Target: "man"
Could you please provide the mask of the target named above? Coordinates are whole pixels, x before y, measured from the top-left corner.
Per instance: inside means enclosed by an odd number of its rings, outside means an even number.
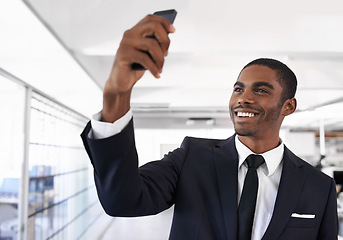
[[[175,204],[174,215],[169,239],[178,240],[183,239],[238,239],[242,228],[248,226],[248,239],[274,240],[319,239],[326,240],[337,239],[337,216],[335,186],[334,181],[296,156],[285,147],[279,137],[279,131],[284,117],[294,112],[296,108],[295,92],[296,88],[296,77],[287,66],[278,61],[270,59],[257,59],[244,67],[235,83],[229,106],[236,134],[226,140],[185,138],[180,148],[166,155],[162,160],[149,163],[138,168],[138,158],[135,146],[133,123],[130,107],[130,97],[133,86],[143,75],[145,71],[136,71],[131,68],[133,63],[140,63],[158,79],[162,70],[164,58],[167,54],[169,43],[168,34],[175,31],[169,21],[150,14],[131,29],[125,32],[114,62],[113,68],[104,90],[102,111],[99,117],[100,121],[92,120],[81,135],[94,168],[94,175],[99,198],[106,212],[113,216],[139,216],[159,213]],[[247,203],[247,209],[254,204],[252,223],[241,223],[241,206],[246,193],[252,193],[249,189],[244,191],[246,175],[250,175],[250,165],[245,159],[251,154],[258,154],[263,157],[262,164],[255,172],[258,178],[253,183],[258,182],[258,192],[253,204]]]

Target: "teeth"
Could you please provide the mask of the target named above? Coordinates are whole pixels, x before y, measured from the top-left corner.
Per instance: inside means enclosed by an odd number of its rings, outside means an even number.
[[[242,112],[237,112],[237,116],[240,117],[253,117],[256,115],[254,113]]]

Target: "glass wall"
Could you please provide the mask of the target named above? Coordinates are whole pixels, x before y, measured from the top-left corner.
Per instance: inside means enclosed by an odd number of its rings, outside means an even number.
[[[0,239],[15,239],[18,231],[18,201],[22,161],[23,159],[23,131],[25,88],[8,80],[0,75],[0,112],[1,116],[0,133],[0,205]]]
[[[102,233],[110,222],[110,218],[106,216],[98,201],[93,178],[93,170],[81,140],[80,135],[88,119],[20,81],[14,81],[1,75],[0,68],[0,111],[1,115],[0,138],[0,239],[12,240],[17,239],[97,239]],[[25,105],[28,111],[28,129],[24,129],[25,117]],[[24,139],[28,139],[27,145]]]
[[[94,187],[92,183],[88,181],[88,161],[86,161],[85,152],[80,142],[79,134],[85,124],[85,120],[74,113],[43,97],[37,94],[33,94],[31,102],[31,125],[30,144],[29,167],[29,200],[28,204],[29,222],[28,221],[30,239],[50,239],[57,236],[62,239],[77,239],[81,234],[87,222],[83,215],[87,209],[89,201],[87,191]]]

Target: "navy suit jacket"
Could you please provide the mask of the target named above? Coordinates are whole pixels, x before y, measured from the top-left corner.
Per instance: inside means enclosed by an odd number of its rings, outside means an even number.
[[[220,240],[229,239],[236,240],[237,230],[237,183],[238,157],[233,136],[226,140],[204,139],[185,137],[181,147],[165,155],[163,159],[151,162],[138,168],[138,158],[135,145],[133,125],[132,119],[127,127],[119,134],[105,139],[96,140],[88,138],[88,133],[91,127],[89,122],[81,135],[94,168],[94,176],[99,199],[105,211],[112,216],[139,216],[156,214],[175,204],[172,225],[169,239],[176,240]],[[337,239],[338,228],[336,195],[335,184],[332,178],[315,169],[307,163],[296,156],[285,147],[283,162],[283,168],[273,214],[271,221],[262,239],[267,240],[310,240],[315,239],[330,240]],[[290,216],[294,213],[315,215],[315,218],[297,218]]]

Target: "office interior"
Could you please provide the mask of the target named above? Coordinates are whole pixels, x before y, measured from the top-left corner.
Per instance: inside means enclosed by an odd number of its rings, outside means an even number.
[[[148,71],[134,88],[131,105],[135,123],[137,148],[140,158],[140,164],[161,158],[165,153],[178,147],[185,136],[192,136],[225,139],[234,133],[228,110],[228,103],[233,85],[242,67],[251,60],[261,57],[275,58],[285,63],[296,73],[298,80],[297,111],[285,119],[280,134],[283,141],[295,153],[336,180],[339,223],[339,235],[343,235],[343,196],[342,192],[343,174],[343,35],[341,28],[343,24],[343,2],[337,0],[319,1],[238,1],[225,0],[203,1],[182,0],[112,1],[73,1],[2,0],[0,4],[0,108],[1,116],[0,133],[0,240],[33,239],[167,239],[172,215],[172,208],[155,216],[135,218],[112,218],[105,214],[98,200],[93,179],[93,170],[79,136],[85,125],[93,115],[102,109],[102,90],[110,71],[122,34],[149,13],[165,9],[175,9],[179,12],[174,24],[176,32],[170,35],[171,44],[161,78],[155,80]]]

